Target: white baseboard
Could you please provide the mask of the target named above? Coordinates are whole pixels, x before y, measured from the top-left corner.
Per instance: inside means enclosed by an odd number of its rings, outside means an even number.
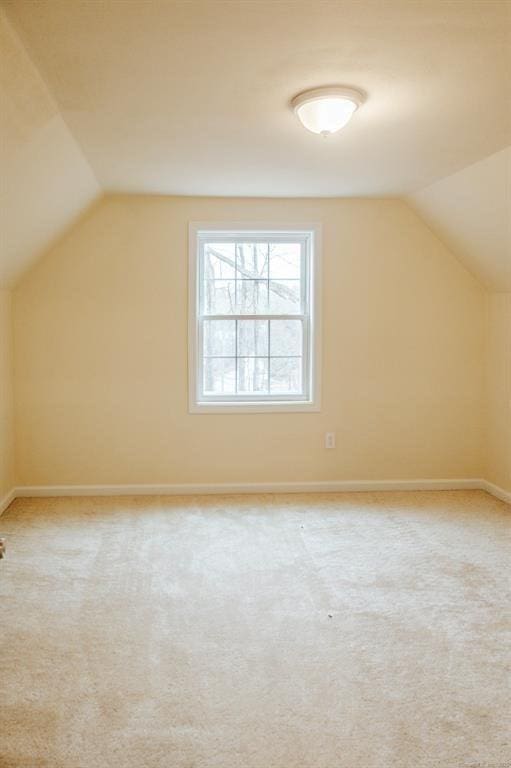
[[[2,498],[0,500],[0,515],[6,510],[11,503],[16,497],[17,493],[16,494],[17,489],[13,488]]]
[[[239,494],[272,493],[351,492],[392,491],[476,490],[484,490],[502,500],[511,503],[511,494],[483,479],[463,478],[457,479],[370,480],[350,481],[313,481],[297,483],[291,482],[187,484],[142,484],[21,486],[14,489],[0,503],[0,510],[5,509],[14,498],[31,497],[97,496],[184,495]]]
[[[511,493],[496,485],[488,481],[484,480],[482,482],[482,489],[486,491],[490,494],[503,501],[511,505]]]
[[[346,492],[413,490],[442,490],[481,489],[485,481],[478,479],[415,479],[417,480],[336,481],[280,482],[258,483],[230,483],[188,484],[86,485],[26,486],[15,489],[17,497],[82,496],[153,495],[194,495],[227,494],[279,493]]]

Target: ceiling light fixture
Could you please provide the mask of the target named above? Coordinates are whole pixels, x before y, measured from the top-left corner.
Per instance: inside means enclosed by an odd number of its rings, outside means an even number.
[[[340,130],[348,123],[354,113],[364,100],[364,95],[356,89],[338,86],[322,87],[302,92],[293,98],[291,106],[304,126],[310,131],[325,137]]]

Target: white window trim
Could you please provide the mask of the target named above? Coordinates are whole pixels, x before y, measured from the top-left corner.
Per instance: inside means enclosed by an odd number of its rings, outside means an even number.
[[[189,222],[189,327],[188,348],[189,412],[194,414],[199,413],[218,414],[288,412],[319,412],[321,404],[321,224],[306,222],[283,224],[257,222]],[[260,232],[277,235],[294,234],[306,234],[311,236],[311,245],[309,257],[310,280],[309,315],[310,321],[309,382],[309,400],[288,400],[275,397],[270,401],[252,401],[238,398],[234,400],[200,401],[198,384],[199,354],[199,326],[197,309],[199,305],[199,281],[198,277],[199,235],[205,232],[216,234],[224,232],[245,235]]]

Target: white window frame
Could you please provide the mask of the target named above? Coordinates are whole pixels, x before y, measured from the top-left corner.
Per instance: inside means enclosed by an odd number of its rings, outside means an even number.
[[[321,254],[321,225],[317,223],[283,224],[256,222],[245,223],[235,222],[190,222],[189,230],[189,413],[253,413],[276,412],[318,412],[320,408],[321,354],[320,300],[321,278],[320,262]],[[255,399],[250,395],[225,395],[212,398],[201,397],[200,384],[202,377],[202,346],[200,314],[200,255],[201,243],[208,239],[221,239],[237,237],[250,241],[286,238],[298,239],[305,244],[305,258],[302,264],[302,290],[307,292],[304,296],[304,314],[295,317],[304,319],[303,328],[305,336],[304,349],[304,369],[307,378],[304,397],[291,399],[286,395],[265,395]],[[252,315],[243,315],[243,319],[264,319],[268,316]]]

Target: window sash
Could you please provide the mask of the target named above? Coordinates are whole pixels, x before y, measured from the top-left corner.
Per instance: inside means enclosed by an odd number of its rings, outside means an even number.
[[[300,309],[303,314],[310,314],[310,298],[309,294],[310,282],[310,233],[305,235],[293,233],[288,236],[284,233],[275,236],[271,233],[267,236],[247,233],[216,233],[210,237],[208,233],[200,233],[198,237],[198,305],[197,312],[199,316],[205,317],[210,315],[204,312],[204,288],[206,280],[204,273],[204,250],[206,245],[216,242],[221,243],[231,243],[235,245],[243,243],[258,243],[271,245],[282,243],[299,244],[301,248],[300,291],[301,304]],[[278,282],[278,279],[270,277],[270,270],[268,264],[268,277],[242,278],[218,278],[226,281],[233,280],[237,283],[243,280],[265,282],[269,284],[272,280]],[[236,260],[235,262],[235,276],[236,274]]]
[[[198,346],[199,352],[197,360],[197,388],[200,402],[237,402],[282,401],[286,402],[295,401],[301,402],[310,400],[310,356],[309,352],[310,338],[310,324],[308,315],[239,315],[198,315]],[[265,321],[278,320],[290,320],[302,322],[302,342],[301,355],[270,355],[271,347],[271,337],[268,338],[268,355],[238,355],[237,334],[235,341],[235,355],[204,355],[204,320],[229,320],[233,321],[246,320],[261,320]],[[240,393],[236,392],[223,394],[209,393],[204,393],[204,359],[236,359],[235,378],[237,388],[238,366],[238,361],[241,357],[246,358],[254,357],[268,360],[268,393]],[[301,358],[301,371],[302,391],[298,393],[291,392],[283,394],[271,393],[270,388],[270,377],[271,373],[270,360],[275,359],[282,359],[287,358]]]

